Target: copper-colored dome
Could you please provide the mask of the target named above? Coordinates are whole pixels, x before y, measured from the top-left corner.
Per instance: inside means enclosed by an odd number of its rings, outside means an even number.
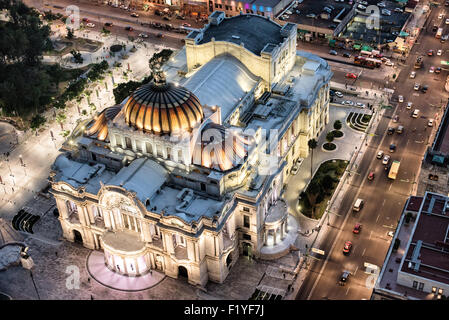
[[[179,133],[185,131],[190,131],[199,123],[204,119],[203,110],[198,98],[192,93],[184,87],[179,87],[172,84],[156,84],[152,83],[144,85],[138,89],[130,96],[125,105],[125,120],[127,124],[144,131],[159,134],[164,134]]]

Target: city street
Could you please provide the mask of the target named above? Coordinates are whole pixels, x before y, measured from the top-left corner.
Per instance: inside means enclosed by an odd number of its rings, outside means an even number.
[[[421,161],[427,145],[431,142],[430,135],[437,127],[443,110],[441,106],[447,102],[447,93],[443,91],[447,73],[444,69],[440,75],[429,73],[430,66],[438,66],[438,62],[444,58],[448,51],[441,57],[424,57],[424,68],[417,70],[416,79],[409,79],[409,73],[414,70],[415,57],[430,49],[437,50],[442,47],[446,50],[448,44],[441,44],[431,31],[422,33],[402,70],[396,83],[396,90],[391,103],[394,108],[386,111],[358,168],[352,168],[356,173],[342,201],[339,212],[340,216],[335,216],[330,231],[326,234],[324,244],[318,249],[325,250],[325,256],[315,255],[308,267],[309,272],[296,298],[300,299],[370,299],[371,289],[376,278],[375,271],[373,276],[365,267],[365,262],[381,267],[390,243],[389,231],[394,231],[407,198],[416,188],[416,181]],[[399,160],[401,164],[396,180],[389,180],[380,159],[376,159],[376,155],[379,150],[391,155],[393,160]],[[344,269],[350,271],[351,275],[347,286],[340,286],[337,283]],[[386,131],[389,126],[397,127],[399,125],[404,125],[404,133],[400,134],[386,135]],[[364,199],[365,207],[357,213],[351,211],[356,198]],[[414,82],[430,85],[427,93],[418,92],[413,89]],[[353,243],[352,251],[347,257],[342,254],[343,245],[348,239]],[[358,234],[351,233],[356,223],[362,223],[362,231]],[[421,109],[420,116],[416,119],[410,116],[415,108]],[[398,147],[394,153],[389,153],[389,146],[392,142]],[[433,127],[427,127],[427,121],[431,118],[437,119]],[[366,180],[369,172],[375,172],[375,179],[371,181]],[[395,114],[399,116],[399,123],[393,123],[392,118]],[[429,20],[436,17],[440,9],[435,9]],[[404,103],[398,103],[398,95],[404,96]],[[411,110],[405,109],[408,101],[413,103]]]

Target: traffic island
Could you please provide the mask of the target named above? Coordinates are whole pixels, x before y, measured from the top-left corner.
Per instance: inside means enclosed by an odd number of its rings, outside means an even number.
[[[372,115],[363,113],[351,112],[350,112],[346,119],[346,122],[349,127],[353,129],[361,132],[365,132],[368,127],[369,123],[371,119]]]
[[[298,210],[307,217],[314,219],[320,219],[326,209],[328,202],[331,198],[341,178],[344,173],[348,163],[347,160],[332,159],[322,163],[318,169],[304,192],[301,192],[298,203]]]
[[[333,130],[332,132],[335,139],[340,139],[344,137],[344,132],[343,132],[339,130]]]

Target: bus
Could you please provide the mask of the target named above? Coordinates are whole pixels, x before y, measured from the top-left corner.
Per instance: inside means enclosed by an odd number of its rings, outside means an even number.
[[[397,174],[399,170],[400,164],[400,162],[396,160],[392,163],[388,176],[388,178],[393,179],[393,180],[396,179]]]
[[[438,28],[436,35],[435,34],[436,39],[440,39],[442,35],[443,29],[444,28]]]
[[[354,63],[365,67],[373,69],[382,65],[382,61],[378,59],[360,56],[355,56],[354,59]]]

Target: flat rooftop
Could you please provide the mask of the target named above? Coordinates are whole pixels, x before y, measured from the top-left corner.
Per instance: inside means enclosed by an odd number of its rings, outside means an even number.
[[[332,0],[319,1],[313,0],[305,0],[301,3],[300,3],[296,9],[289,9],[294,13],[288,17],[290,18],[283,21],[299,24],[323,28],[327,28],[330,30],[334,30],[339,23],[332,21],[338,16],[338,20],[342,20],[352,9],[352,5],[349,5],[347,1],[343,3],[339,2],[338,3]],[[335,9],[331,12],[329,20],[321,19],[319,15],[323,12],[323,8],[328,5],[332,5]],[[314,14],[318,17],[314,18],[310,18],[306,16],[310,14]],[[295,10],[299,10],[300,12],[298,15]]]
[[[219,25],[212,25],[211,23],[204,33],[203,38],[198,44],[202,44],[210,42],[214,37],[216,41],[224,41],[234,43],[238,45],[244,42],[244,47],[255,54],[260,56],[260,53],[267,43],[278,45],[283,42],[283,38],[280,33],[281,27],[280,25],[262,16],[247,14],[249,15],[240,15],[229,18],[225,18]]]
[[[444,154],[449,155],[449,129],[448,131],[449,123],[449,109],[446,105],[446,109],[442,119],[442,121],[438,129],[434,144],[432,147],[434,151],[440,152]]]
[[[410,197],[406,207],[406,211],[410,208],[415,209],[417,205],[422,206],[415,221],[411,220],[408,225],[404,225],[404,216],[394,236],[402,242],[399,248],[395,253],[390,249],[382,269],[381,277],[376,288],[377,293],[380,289],[394,294],[398,294],[413,299],[434,299],[434,295],[409,287],[398,284],[397,280],[399,272],[432,280],[447,284],[449,284],[449,250],[447,246],[449,243],[448,233],[449,227],[449,211],[445,209],[449,198],[444,196],[427,192],[424,197]],[[416,272],[413,267],[409,269],[409,262],[411,262],[414,251],[419,242],[420,240],[420,251],[414,254],[419,257],[420,263],[419,267]],[[444,251],[439,243],[446,243],[446,248]]]

